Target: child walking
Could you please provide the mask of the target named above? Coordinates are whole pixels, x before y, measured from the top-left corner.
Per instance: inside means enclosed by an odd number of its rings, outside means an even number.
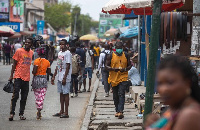
[[[44,100],[46,93],[48,85],[47,84],[47,78],[46,73],[52,75],[51,73],[50,62],[47,60],[45,58],[46,51],[45,48],[40,48],[36,50],[39,56],[39,58],[38,58],[34,61],[34,65],[33,70],[32,72],[34,76],[33,79],[32,84],[32,88],[34,92],[35,97],[35,101],[37,110],[38,110],[36,119],[39,120],[41,120],[41,111],[43,108]]]

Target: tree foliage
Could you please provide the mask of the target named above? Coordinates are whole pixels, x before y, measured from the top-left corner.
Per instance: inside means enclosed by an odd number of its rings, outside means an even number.
[[[66,1],[68,2],[61,2],[57,4],[49,5],[45,5],[45,21],[51,24],[51,25],[54,29],[58,31],[61,29],[65,29],[71,26],[71,33],[73,34],[74,30],[75,22],[76,24],[76,34],[80,35],[79,36],[90,33],[92,28],[94,29],[98,28],[98,23],[97,21],[93,21],[89,14],[81,14],[81,10],[80,6],[77,5],[73,6],[70,2]],[[75,21],[76,18],[76,23]]]
[[[57,4],[51,5],[45,5],[45,21],[51,24],[51,25],[54,29],[58,31],[59,30],[62,28],[66,28],[69,27],[71,19],[71,15],[70,13],[72,5],[68,2],[62,2]]]

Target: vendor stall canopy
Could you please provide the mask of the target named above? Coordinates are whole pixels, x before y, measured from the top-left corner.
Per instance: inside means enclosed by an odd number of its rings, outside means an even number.
[[[132,11],[134,11],[135,15],[152,15],[152,11],[153,5],[154,0],[111,0],[102,8],[102,12],[104,13],[115,14],[131,14]],[[183,6],[185,2],[185,0],[163,0],[162,9],[162,11],[172,11]]]

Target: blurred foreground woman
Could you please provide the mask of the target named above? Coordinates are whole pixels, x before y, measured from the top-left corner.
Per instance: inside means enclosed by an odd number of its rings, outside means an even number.
[[[154,115],[149,115],[146,119],[145,126],[146,130],[200,130],[200,122],[199,124],[200,118],[200,88],[198,85],[198,77],[195,71],[191,65],[189,60],[183,57],[179,56],[168,56],[168,57],[162,60],[158,69],[157,75],[158,91],[161,96],[163,101],[165,105],[169,105],[169,109],[164,113],[160,119],[159,118],[158,116]]]

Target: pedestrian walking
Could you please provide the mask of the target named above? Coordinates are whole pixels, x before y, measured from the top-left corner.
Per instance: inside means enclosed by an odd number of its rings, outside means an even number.
[[[76,42],[76,55],[77,53],[80,57],[80,64],[81,70],[79,74],[81,73],[81,77],[79,81],[79,86],[78,93],[79,93],[83,92],[81,91],[81,87],[83,82],[83,77],[85,69],[86,58],[85,51],[83,48],[84,48],[83,44],[81,48],[81,43],[80,42]]]
[[[72,71],[71,80],[71,84],[70,89],[71,97],[75,97],[73,96],[77,97],[78,95],[78,81],[79,71],[81,76],[82,75],[81,70],[80,61],[80,57],[77,53],[76,55],[76,49],[75,47],[71,47],[70,49],[72,56]],[[74,94],[75,92],[75,96]]]
[[[89,87],[87,91],[88,92],[90,92],[91,83],[92,79],[92,75],[94,68],[94,55],[92,49],[94,48],[92,46],[88,49],[87,47],[86,54],[86,63],[84,73],[83,80],[84,78],[83,82],[84,88],[82,91],[82,92],[86,92],[86,79],[88,76],[89,80]]]
[[[10,56],[11,52],[11,46],[8,41],[7,43],[4,47],[4,49],[6,60],[6,65],[8,65],[9,64],[10,66],[10,58],[11,54]]]
[[[123,49],[123,43],[121,42],[116,42],[115,46],[116,50],[116,52],[114,52],[109,55],[108,56],[106,62],[106,67],[109,71],[109,75],[108,82],[111,83],[113,92],[113,98],[116,112],[115,117],[118,117],[118,119],[122,119],[124,117],[123,113],[125,100],[125,94],[128,84],[127,79],[128,81],[128,72],[131,68],[131,62],[130,62],[128,54],[124,53],[122,47]]]
[[[33,70],[32,72],[34,76],[33,79],[32,84],[32,88],[34,92],[35,97],[35,101],[37,110],[38,110],[36,119],[39,120],[40,120],[42,116],[41,115],[41,111],[43,108],[44,100],[46,93],[48,85],[47,84],[47,80],[46,73],[47,73],[53,76],[53,74],[51,74],[50,62],[49,61],[45,59],[46,49],[47,48],[40,47],[42,48],[38,48],[37,52],[39,56],[39,58],[38,58],[34,61],[34,65]]]
[[[60,98],[61,108],[60,112],[53,115],[53,116],[63,118],[69,118],[68,112],[69,102],[70,84],[71,80],[72,68],[72,58],[71,54],[69,50],[66,50],[66,44],[67,44],[66,40],[61,40],[60,45],[61,50],[63,50],[58,53],[58,61],[56,69],[54,74],[52,78],[52,84],[54,84],[55,77],[58,73],[58,80],[57,85],[58,93],[60,93]]]
[[[93,51],[94,55],[94,62],[95,66],[94,66],[96,70],[97,68],[99,63],[100,49],[99,44],[97,42],[94,46],[93,50],[95,51]]]
[[[53,41],[51,41],[49,46],[48,44],[47,46],[48,50],[46,55],[48,55],[46,57],[48,58],[46,58],[50,63],[51,66],[54,60],[55,54],[55,49],[53,45]],[[47,81],[49,81],[49,75],[47,72]]]
[[[169,107],[160,119],[157,115],[152,114],[147,116],[146,118],[145,125],[145,129],[148,130],[184,130],[200,130],[200,126],[199,122],[200,118],[200,88],[198,84],[199,79],[198,78],[197,74],[194,69],[191,65],[190,61],[185,57],[171,55],[163,59],[160,64],[158,68],[157,75],[157,89],[159,93],[164,104],[165,105],[169,105]]]
[[[110,46],[107,44],[105,44],[103,48],[106,49],[102,52],[101,52],[99,60],[99,62],[97,74],[99,74],[100,69],[101,69],[102,77],[102,84],[104,85],[104,89],[106,94],[105,97],[108,97],[109,95],[110,86],[108,82],[109,72],[105,67],[106,59],[108,54],[109,56],[110,52]]]
[[[17,41],[15,45],[14,46],[14,52],[18,51],[17,50],[17,49],[22,48],[22,44],[21,46],[20,41]]]
[[[15,111],[16,103],[19,97],[19,93],[21,89],[21,93],[20,108],[19,115],[21,120],[25,120],[24,113],[26,102],[29,91],[30,72],[30,66],[32,61],[33,51],[30,49],[33,43],[33,39],[31,38],[27,38],[25,44],[25,48],[21,48],[17,50],[13,57],[14,62],[12,66],[11,73],[11,77],[10,75],[9,81],[12,81],[13,79],[14,78],[14,88],[13,95],[11,101],[11,107],[9,121],[12,121],[15,114]],[[14,74],[14,77],[13,76]]]

